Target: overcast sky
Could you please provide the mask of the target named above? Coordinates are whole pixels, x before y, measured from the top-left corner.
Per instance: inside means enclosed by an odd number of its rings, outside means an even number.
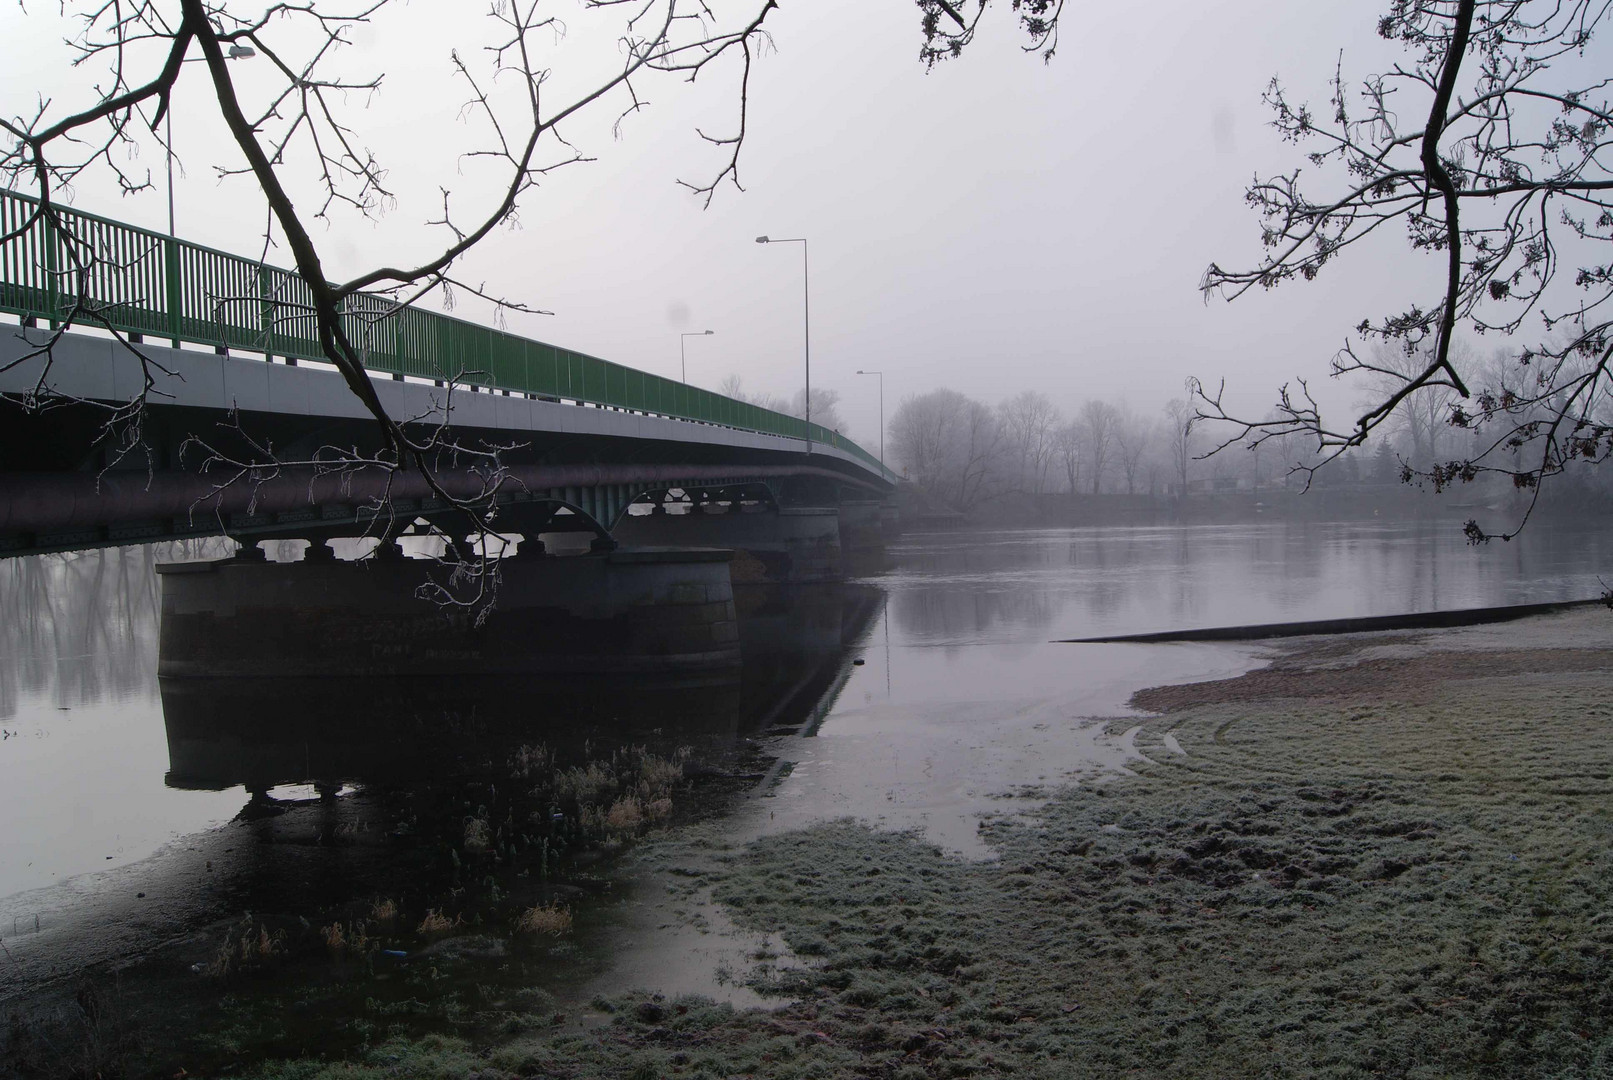
[[[735,114],[732,71],[705,75],[697,87],[647,82],[648,109],[626,119],[619,141],[602,122],[568,131],[596,161],[569,168],[523,199],[520,228],[493,235],[462,273],[554,315],[512,318],[512,326],[546,340],[676,378],[680,331],[715,331],[688,344],[689,380],[710,387],[736,372],[750,389],[789,394],[802,384],[802,310],[800,245],[757,246],[756,235],[810,238],[813,383],[840,391],[851,431],[870,448],[877,442],[876,381],[852,374],[860,367],[884,370],[887,417],[903,397],[944,385],[993,402],[1028,388],[1044,390],[1066,411],[1095,396],[1154,411],[1190,376],[1230,380],[1240,401],[1263,412],[1281,381],[1297,373],[1323,383],[1327,360],[1361,319],[1401,308],[1410,288],[1428,289],[1440,269],[1398,242],[1354,252],[1315,281],[1229,303],[1203,301],[1195,287],[1208,262],[1244,266],[1259,257],[1259,224],[1242,199],[1251,176],[1293,169],[1303,158],[1272,133],[1260,93],[1273,75],[1319,104],[1341,49],[1347,74],[1380,70],[1395,51],[1374,36],[1379,4],[1194,0],[1072,4],[1060,52],[1050,65],[1026,54],[1005,2],[969,54],[926,73],[918,59],[918,13],[909,0],[790,0],[768,20],[776,48],[756,62],[740,192],[725,186],[707,210],[673,181],[707,177],[720,161],[692,129],[727,134]],[[470,57],[486,34],[481,5],[461,0],[412,0],[362,35],[338,69],[349,75],[387,74],[373,102],[351,95],[349,115],[403,197],[376,225],[347,217],[315,231],[337,276],[427,252],[437,184],[454,186],[457,206],[491,198],[491,184],[457,156],[479,137],[457,114],[465,92],[449,80],[448,50],[457,44]],[[250,181],[215,179],[213,165],[239,163],[206,99],[199,64],[184,73],[193,96],[175,112],[175,136],[186,170],[177,183],[179,234],[227,250],[256,253],[263,216]],[[0,13],[0,88],[8,115],[27,110],[37,90],[67,103],[86,99],[87,71],[69,69],[53,4]],[[79,207],[157,228],[167,225],[160,154],[148,150],[158,191],[122,200],[108,182],[86,182],[73,193]],[[566,7],[571,32],[556,55],[555,92],[579,85],[617,54],[589,36],[590,17]],[[249,92],[260,57],[236,66]]]

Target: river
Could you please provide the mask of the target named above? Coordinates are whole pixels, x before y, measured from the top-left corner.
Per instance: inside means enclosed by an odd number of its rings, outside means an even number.
[[[0,1002],[87,967],[118,964],[158,943],[255,911],[307,919],[363,896],[408,895],[438,874],[462,893],[470,874],[439,856],[483,820],[501,862],[500,814],[547,814],[509,795],[508,775],[522,753],[600,755],[602,745],[690,759],[691,776],[710,779],[697,816],[716,814],[733,839],[843,815],[925,830],[938,845],[972,859],[991,856],[976,834],[982,817],[1030,806],[1048,786],[1124,767],[1126,738],[1103,725],[1140,686],[1230,676],[1258,661],[1259,647],[1240,645],[1067,645],[1056,639],[1190,627],[1366,615],[1586,598],[1602,593],[1613,544],[1601,527],[1538,524],[1513,543],[1470,547],[1450,524],[1262,523],[1250,525],[909,533],[849,585],[747,593],[739,599],[746,665],[739,685],[676,687],[600,682],[561,687],[531,683],[300,685],[293,681],[162,681],[156,677],[160,591],[153,565],[172,550],[137,547],[0,561],[0,936],[11,962],[0,973]],[[659,978],[673,989],[713,990],[711,965],[666,959],[690,944],[677,933],[627,935],[605,901],[589,916],[588,884],[578,877],[566,894],[577,899],[583,989]]]

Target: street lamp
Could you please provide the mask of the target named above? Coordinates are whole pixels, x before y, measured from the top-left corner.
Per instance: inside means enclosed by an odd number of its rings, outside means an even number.
[[[880,442],[880,463],[883,470],[884,467],[884,441],[885,427],[883,417],[883,372],[876,370],[866,370],[858,369],[856,375],[872,375],[878,377],[879,389]]]
[[[682,333],[680,336],[680,366],[682,373],[682,380],[687,385],[686,360],[684,349],[686,339],[691,336],[709,336],[714,334],[714,331],[708,329],[701,332]]]
[[[165,114],[165,139],[169,237],[176,238],[173,166],[174,161],[172,133],[173,95],[170,88],[170,98]],[[234,42],[227,51],[226,58],[231,60],[250,59],[257,55],[255,49],[250,46]],[[206,62],[202,56],[182,61],[182,63]]]
[[[807,240],[803,238],[791,238],[773,239],[765,235],[756,237],[757,244],[800,242],[803,246],[803,301],[805,360],[805,419],[807,426],[807,453],[811,451],[810,426],[811,422],[810,407],[810,331]]]

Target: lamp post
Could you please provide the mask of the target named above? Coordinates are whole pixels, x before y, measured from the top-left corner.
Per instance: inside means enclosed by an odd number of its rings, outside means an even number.
[[[791,238],[773,239],[764,235],[756,238],[757,244],[800,242],[803,246],[803,308],[805,355],[805,419],[807,426],[807,452],[810,452],[811,441],[810,436],[811,413],[810,408],[810,337],[808,250],[806,238]]]
[[[176,238],[175,215],[175,199],[173,169],[174,160],[172,130],[173,99],[170,89],[170,99],[164,116],[165,128],[166,171],[168,214],[168,231],[170,238]],[[250,59],[257,55],[255,50],[250,46],[234,43],[227,49],[226,58],[231,60]],[[195,57],[181,63],[204,62],[205,58]]]
[[[687,380],[685,347],[686,339],[691,336],[709,336],[714,334],[714,331],[708,329],[701,332],[680,333],[680,367],[682,374],[682,382],[687,385]]]
[[[880,463],[883,470],[885,465],[884,458],[884,443],[885,427],[883,417],[883,372],[876,370],[866,370],[858,369],[856,375],[872,375],[878,377],[879,393],[880,439]]]

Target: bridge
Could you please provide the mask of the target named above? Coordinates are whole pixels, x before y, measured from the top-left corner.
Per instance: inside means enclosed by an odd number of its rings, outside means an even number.
[[[276,537],[312,540],[384,530],[381,519],[462,534],[466,519],[413,473],[361,468],[328,472],[312,464],[270,467],[266,447],[279,462],[314,462],[330,446],[369,455],[380,446],[379,426],[323,357],[306,283],[294,272],[65,207],[50,208],[21,193],[0,192],[0,311],[15,318],[0,334],[0,556],[225,534],[247,543]],[[878,523],[878,503],[893,491],[894,477],[874,455],[823,426],[565,348],[366,294],[350,298],[341,316],[389,415],[415,432],[443,428],[463,447],[499,446],[498,524],[529,539],[581,531],[599,551],[625,531],[641,542],[677,543],[676,517],[699,523],[698,544],[721,543],[724,532],[707,517],[768,514],[788,532],[810,523],[789,520],[844,506]],[[437,476],[457,498],[482,491],[487,477],[444,456]],[[150,376],[138,423],[123,423],[127,445],[102,437],[108,419],[140,397]],[[197,439],[232,461],[267,466],[246,470],[203,466]],[[655,511],[653,523],[628,510],[637,502]],[[743,523],[747,536],[758,534],[758,518]]]

